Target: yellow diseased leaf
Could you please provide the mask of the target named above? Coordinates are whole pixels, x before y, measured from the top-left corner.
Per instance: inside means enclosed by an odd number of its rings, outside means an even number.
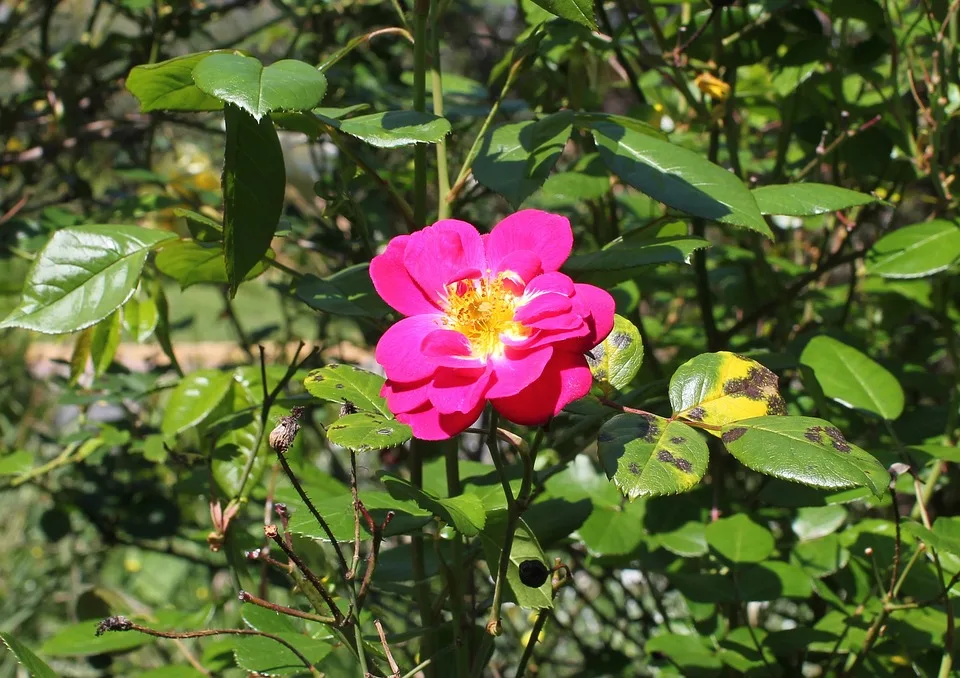
[[[772,415],[782,415],[786,413],[785,404],[778,390],[778,377],[771,371],[757,362],[730,352],[717,352],[697,356],[680,367],[671,379],[670,398],[675,417],[715,426],[719,426],[754,417]]]

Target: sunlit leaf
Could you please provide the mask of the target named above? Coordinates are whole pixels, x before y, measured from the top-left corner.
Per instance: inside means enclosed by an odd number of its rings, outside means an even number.
[[[605,340],[591,350],[586,357],[594,379],[607,383],[615,389],[622,390],[627,387],[639,370],[642,364],[644,352],[642,340],[638,330],[634,324],[620,315],[614,315],[614,328]]]

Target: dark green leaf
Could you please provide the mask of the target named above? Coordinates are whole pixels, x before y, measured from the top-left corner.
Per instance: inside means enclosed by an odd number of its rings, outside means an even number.
[[[598,432],[598,452],[607,475],[612,479],[623,494],[629,498],[681,493],[688,490],[699,482],[706,470],[709,456],[705,441],[695,430],[680,422],[675,422],[651,415],[620,414],[607,421]]]
[[[155,260],[157,268],[165,274],[177,280],[182,289],[201,283],[228,283],[223,249],[220,243],[203,243],[192,240],[180,240],[168,244],[159,251]],[[244,281],[250,280],[260,275],[269,266],[262,260],[254,265],[244,277]],[[268,258],[273,258],[273,251],[268,249],[264,255]]]
[[[473,165],[473,173],[477,181],[503,196],[514,206],[518,206],[542,185],[556,164],[572,131],[573,114],[569,110],[549,115],[537,121],[527,121],[501,125],[489,131],[484,138],[482,147]]]
[[[690,150],[610,122],[597,122],[591,126],[602,158],[611,170],[632,186],[654,199],[683,212],[707,219],[744,227],[772,238],[772,233],[760,213],[753,195],[734,175]]]
[[[868,273],[888,278],[915,278],[927,276],[947,269],[960,258],[960,228],[955,223],[944,220],[934,220],[927,222],[904,227],[887,234],[875,243],[867,254],[866,263]]]
[[[224,251],[227,277],[233,292],[246,275],[262,260],[270,246],[282,211],[285,191],[285,172],[282,152],[276,131],[269,117],[265,117],[259,122],[235,106],[227,105],[225,109],[226,141],[223,181],[224,207]]]
[[[759,525],[742,513],[727,518],[723,518],[706,525],[706,539],[712,549],[727,560],[734,563],[756,563],[764,560],[774,551],[774,539],[769,530]]]
[[[312,308],[335,315],[379,317],[383,317],[389,310],[375,290],[369,275],[368,264],[359,264],[339,271],[332,275],[322,279],[309,274],[304,276],[297,282],[296,295]]]
[[[889,482],[889,474],[879,462],[865,451],[847,441],[839,430],[827,421],[809,417],[766,416],[741,421],[724,426],[721,438],[729,452],[748,468],[778,478],[825,489],[836,489],[865,486],[878,496],[883,496]]]
[[[649,654],[657,652],[667,656],[679,666],[682,671],[682,675],[692,678],[705,678],[718,675],[722,671],[723,665],[712,652],[696,634],[683,635],[672,633],[665,633],[649,639],[645,646],[645,651]]]
[[[195,66],[210,56],[218,54],[230,54],[230,50],[213,50],[206,52],[185,55],[154,64],[146,64],[137,66],[132,69],[126,79],[126,88],[138,98],[143,112],[157,110],[209,111],[222,109],[223,105],[221,100],[202,91],[194,82],[192,73]]]
[[[536,4],[550,13],[554,15],[582,25],[595,31],[597,27],[594,15],[593,4],[588,0],[531,0]]]
[[[173,233],[120,225],[92,225],[57,230],[35,259],[23,289],[23,296],[17,308],[0,323],[0,328],[17,327],[53,334],[72,332],[91,326],[108,316],[133,295],[149,250],[164,241],[176,237]]]
[[[304,62],[286,59],[265,67],[256,58],[234,54],[220,54],[209,56],[194,67],[193,78],[198,88],[211,96],[244,110],[258,122],[272,110],[308,110],[318,105],[326,90],[326,78],[314,67]]]
[[[231,382],[229,391],[214,412],[207,418],[211,426],[211,431],[215,436],[211,461],[211,470],[214,480],[227,497],[238,496],[243,488],[245,472],[249,466],[249,476],[256,481],[266,465],[266,436],[260,439],[261,430],[260,413],[257,407],[262,390],[253,391],[254,384],[234,378]]]
[[[690,264],[693,252],[711,246],[707,240],[693,237],[666,237],[647,241],[619,238],[613,241],[602,250],[586,254],[572,256],[563,266],[563,271],[594,282],[601,279],[604,284],[613,284],[634,278],[643,267],[647,266],[670,263]]]
[[[826,335],[815,336],[808,342],[800,357],[800,362],[811,368],[824,395],[847,407],[865,411],[892,421],[900,417],[904,407],[904,393],[897,379],[880,365],[856,349]]]
[[[155,641],[152,637],[134,631],[118,632],[107,632],[99,637],[95,635],[99,620],[89,620],[63,627],[52,637],[46,640],[40,649],[40,653],[53,657],[75,656],[80,657],[128,650]]]
[[[752,191],[761,213],[765,215],[780,215],[804,217],[817,215],[878,201],[872,196],[843,188],[826,184],[807,183],[764,186]]]
[[[203,421],[219,404],[228,393],[233,379],[229,373],[209,369],[194,372],[185,376],[171,394],[164,410],[161,428],[165,436],[171,436],[193,427]]]
[[[237,636],[234,641],[234,650],[237,664],[247,671],[265,675],[288,675],[305,674],[307,670],[302,661],[288,648],[275,640],[261,636]],[[317,664],[333,649],[329,642],[312,638],[303,634],[286,632],[275,634],[293,646],[312,664]]]
[[[419,506],[435,515],[448,524],[453,526],[466,537],[476,536],[485,525],[486,515],[483,504],[479,498],[472,494],[464,494],[454,497],[442,498],[420,490],[405,480],[383,472],[379,477],[386,487],[390,495],[398,499],[413,501]]]
[[[407,426],[390,417],[369,412],[357,412],[340,418],[327,428],[327,437],[330,442],[355,451],[377,450],[401,445],[412,438],[412,430]]]
[[[549,579],[542,585],[536,588],[527,586],[520,580],[519,564],[527,560],[538,560],[547,565],[547,559],[535,536],[522,518],[518,521],[507,568],[507,583],[515,601],[520,607],[538,609],[553,608],[551,583]],[[486,525],[479,535],[491,576],[496,577],[507,528],[507,510],[497,510],[488,514]]]
[[[253,604],[247,604],[242,607],[242,617],[245,624],[251,629],[273,634],[296,633],[297,629],[294,625],[291,617]]]
[[[0,632],[0,639],[16,657],[18,662],[26,669],[33,678],[57,678],[57,674],[42,660],[25,645],[15,638],[12,634]]]
[[[604,341],[587,353],[587,360],[594,378],[599,381],[604,382],[616,389],[623,390],[628,386],[641,367],[644,354],[643,343],[638,330],[634,324],[620,315],[614,315],[614,328]]]

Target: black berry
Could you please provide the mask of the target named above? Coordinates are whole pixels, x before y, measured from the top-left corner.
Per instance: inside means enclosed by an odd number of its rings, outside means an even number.
[[[522,561],[519,566],[519,573],[521,582],[525,585],[532,588],[538,588],[546,582],[549,572],[546,566],[538,560],[531,560]]]

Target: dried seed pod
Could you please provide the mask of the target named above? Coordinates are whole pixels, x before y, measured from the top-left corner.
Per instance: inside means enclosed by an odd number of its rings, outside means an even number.
[[[339,413],[339,417],[343,417],[348,415],[357,413],[359,411],[355,404],[349,400],[343,398],[343,403],[341,406]]]
[[[301,407],[294,407],[291,411],[291,415],[281,417],[276,426],[270,434],[269,439],[270,446],[276,451],[281,454],[285,453],[292,445],[300,428],[299,420],[305,408]]]

